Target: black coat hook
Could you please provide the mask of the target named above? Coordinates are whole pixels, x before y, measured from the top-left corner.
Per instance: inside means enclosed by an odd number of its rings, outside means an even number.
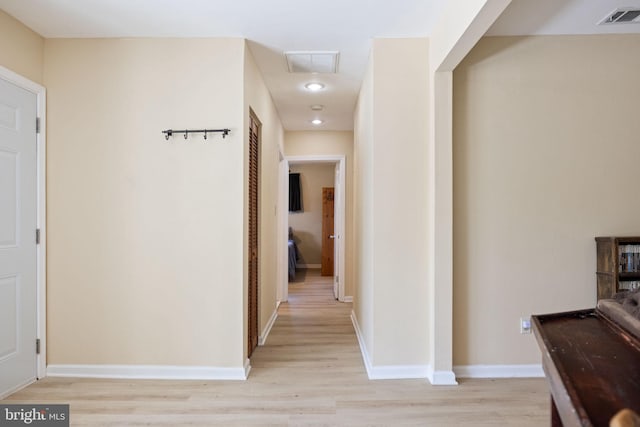
[[[174,133],[179,134],[177,133],[182,133],[186,141],[189,133],[204,133],[204,139],[207,140],[209,133],[222,133],[223,139],[229,134],[231,130],[227,128],[223,129],[195,129],[191,130],[187,129],[183,130],[174,130],[170,129],[161,131],[165,134],[165,139],[168,140],[172,137]]]

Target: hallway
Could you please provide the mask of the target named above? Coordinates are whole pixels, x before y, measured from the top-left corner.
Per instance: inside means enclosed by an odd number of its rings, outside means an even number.
[[[333,298],[331,277],[323,277],[319,275],[319,270],[311,269],[297,271],[297,282],[289,284],[289,301],[280,305],[276,322],[267,340],[266,345],[258,348],[251,359],[252,370],[250,376],[252,378],[263,373],[263,369],[268,369],[268,375],[280,376],[303,375],[306,382],[310,380],[327,381],[337,381],[342,384],[341,377],[348,373],[356,378],[366,379],[366,373],[350,317],[352,303],[341,303]]]
[[[482,426],[536,426],[549,424],[549,399],[545,379],[462,380],[459,386],[432,386],[425,380],[368,380],[350,318],[351,304],[340,303],[333,299],[330,278],[323,278],[309,270],[303,281],[289,285],[289,302],[280,306],[278,319],[265,345],[257,348],[251,361],[253,367],[248,381],[179,381],[46,378],[2,402],[70,403],[71,407],[71,425],[105,426],[158,425],[172,426],[187,425],[209,426],[213,425],[326,426],[396,426],[400,425],[441,426],[465,425]]]

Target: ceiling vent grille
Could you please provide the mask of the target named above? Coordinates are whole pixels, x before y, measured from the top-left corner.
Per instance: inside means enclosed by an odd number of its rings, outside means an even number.
[[[640,23],[640,9],[634,8],[623,8],[615,10],[606,16],[603,20],[599,22],[599,25],[621,24],[626,23]]]
[[[285,57],[287,61],[288,71],[291,73],[337,73],[338,69],[339,52],[335,51],[290,51],[285,53]]]

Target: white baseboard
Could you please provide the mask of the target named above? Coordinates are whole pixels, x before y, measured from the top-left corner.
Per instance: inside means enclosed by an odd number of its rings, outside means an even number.
[[[342,302],[346,302],[348,303],[353,302],[353,296],[344,296],[342,300]]]
[[[297,264],[296,268],[307,269],[319,269],[321,268],[321,264]]]
[[[428,365],[391,365],[373,366],[371,363],[357,319],[354,312],[352,310],[351,318],[359,344],[365,367],[369,379],[373,380],[384,379],[406,379],[427,378],[430,368]]]
[[[375,380],[390,379],[424,379],[428,377],[428,373],[430,369],[429,365],[383,365],[381,366],[371,366],[368,371],[369,379]]]
[[[47,365],[47,376],[56,377],[105,378],[124,379],[159,379],[182,380],[246,380],[251,368],[248,358],[242,367],[233,368],[225,367],[199,366],[142,365]]]
[[[277,314],[279,305],[280,305],[280,301],[278,301],[274,310],[262,333],[259,337],[258,341],[258,345],[262,346],[265,345],[268,336],[277,318]]]
[[[359,345],[361,353],[367,374],[368,378],[371,379],[371,364],[361,331],[354,311],[352,310],[351,314],[351,318]]]
[[[544,377],[544,372],[541,364],[531,364],[527,365],[464,365],[454,366],[453,370],[456,376],[462,378],[533,378]]]
[[[427,377],[429,381],[432,385],[458,385],[454,371],[435,371],[429,366],[429,371]]]
[[[370,370],[371,365],[362,334],[354,311],[352,310],[350,317],[352,321],[361,352],[366,371],[369,379],[371,379]]]

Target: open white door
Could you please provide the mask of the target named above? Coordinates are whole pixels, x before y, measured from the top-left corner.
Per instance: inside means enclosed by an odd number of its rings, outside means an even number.
[[[342,239],[343,232],[340,228],[341,221],[340,220],[340,216],[343,208],[340,205],[340,164],[336,163],[335,168],[334,187],[335,191],[334,200],[334,246],[333,244],[334,251],[333,262],[334,260],[333,277],[333,286],[334,296],[336,299],[340,299],[339,290],[340,264],[340,239]]]
[[[36,241],[38,186],[36,118],[37,112],[37,95],[14,84],[0,78],[0,397],[36,380],[37,374],[36,342],[38,322],[37,309],[37,252]]]

